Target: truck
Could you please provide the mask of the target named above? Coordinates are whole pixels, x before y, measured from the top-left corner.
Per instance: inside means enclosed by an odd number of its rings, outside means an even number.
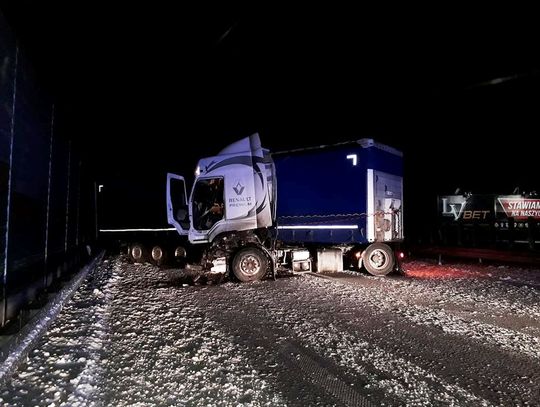
[[[259,135],[255,133],[228,146],[215,156],[200,159],[195,170],[195,180],[188,196],[184,176],[172,173],[167,173],[166,192],[167,220],[180,236],[185,236],[192,247],[202,247],[200,262],[205,269],[210,269],[220,261],[225,265],[225,272],[243,282],[260,280],[268,275],[274,276],[280,267],[287,267],[295,271],[339,271],[351,265],[364,268],[372,275],[382,276],[399,269],[399,243],[403,241],[403,156],[399,150],[370,139],[362,139],[350,142],[273,153],[262,147]]]

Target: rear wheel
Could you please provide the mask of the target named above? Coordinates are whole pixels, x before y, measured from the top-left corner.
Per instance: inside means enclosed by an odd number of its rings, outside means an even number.
[[[268,258],[266,256],[261,250],[253,247],[251,247],[242,249],[233,257],[232,268],[234,274],[237,279],[243,282],[257,281],[263,278],[268,270],[269,264]]]
[[[395,264],[395,258],[392,250],[388,245],[381,243],[373,243],[362,253],[362,264],[369,273],[376,276],[382,276],[386,275],[392,271]]]
[[[150,252],[152,260],[153,263],[157,265],[161,265],[165,263],[166,261],[166,253],[162,246],[158,245],[154,245],[156,246],[153,246],[151,252]]]
[[[129,255],[130,260],[134,262],[135,263],[142,263],[146,261],[147,255],[145,246],[139,243],[134,243],[129,246],[128,256]]]
[[[174,251],[174,260],[181,268],[185,268],[187,261],[186,263],[187,254],[186,249],[182,246],[177,246]]]

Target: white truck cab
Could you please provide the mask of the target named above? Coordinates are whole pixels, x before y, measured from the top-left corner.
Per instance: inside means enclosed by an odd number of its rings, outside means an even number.
[[[249,233],[271,227],[275,219],[275,204],[276,192],[274,164],[268,150],[262,148],[258,134],[254,134],[228,146],[217,155],[199,160],[196,171],[195,181],[188,199],[185,182],[182,176],[169,173],[167,177],[167,210],[168,222],[175,227],[180,234],[187,235],[191,244],[213,243],[217,246],[223,246],[224,241],[238,238],[238,232],[246,232],[241,234],[242,246],[246,241],[252,241],[253,245],[248,263],[244,264],[245,268],[257,269],[263,267],[262,260],[254,258],[266,256],[259,247],[257,256],[253,255],[258,237]],[[256,279],[240,275],[235,272],[239,278]],[[258,270],[254,275],[260,278]],[[257,263],[258,267],[253,266]]]

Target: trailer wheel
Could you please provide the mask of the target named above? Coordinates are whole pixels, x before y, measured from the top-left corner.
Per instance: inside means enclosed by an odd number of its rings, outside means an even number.
[[[369,273],[376,276],[382,276],[386,275],[392,271],[395,263],[394,255],[392,250],[388,245],[381,243],[373,243],[362,253],[362,264]]]
[[[159,266],[165,264],[167,258],[166,253],[166,252],[160,245],[156,245],[154,246],[153,246],[150,253],[152,261],[154,264]]]
[[[187,254],[186,249],[182,246],[177,246],[174,251],[174,260],[181,268],[185,268],[187,261],[186,262]]]
[[[240,250],[233,258],[232,267],[233,272],[236,278],[242,282],[247,282],[256,281],[262,279],[265,275],[269,266],[268,260],[265,254],[260,250],[253,247],[248,247]]]
[[[134,243],[129,246],[128,256],[129,255],[130,260],[134,262],[135,263],[144,263],[146,260],[146,250],[145,246],[139,243]]]

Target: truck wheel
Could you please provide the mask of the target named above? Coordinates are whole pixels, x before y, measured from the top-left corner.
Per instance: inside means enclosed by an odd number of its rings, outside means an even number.
[[[269,263],[267,258],[263,252],[257,248],[249,247],[240,250],[233,258],[232,267],[233,272],[237,279],[244,282],[256,281],[262,279],[265,275],[269,266]]]
[[[166,261],[166,253],[164,249],[159,245],[155,245],[154,247],[153,245],[151,252],[150,251],[152,262],[156,265],[161,265],[165,263]]]
[[[130,260],[134,262],[135,263],[144,263],[146,260],[146,249],[143,244],[137,243],[135,243],[131,245],[130,244],[128,253]]]
[[[362,264],[369,273],[376,276],[384,276],[391,272],[395,263],[394,255],[392,250],[388,245],[381,243],[373,243],[363,252],[362,259]]]
[[[186,249],[182,246],[177,246],[174,251],[174,260],[177,265],[182,268],[185,268],[187,261],[186,262],[187,254]]]

